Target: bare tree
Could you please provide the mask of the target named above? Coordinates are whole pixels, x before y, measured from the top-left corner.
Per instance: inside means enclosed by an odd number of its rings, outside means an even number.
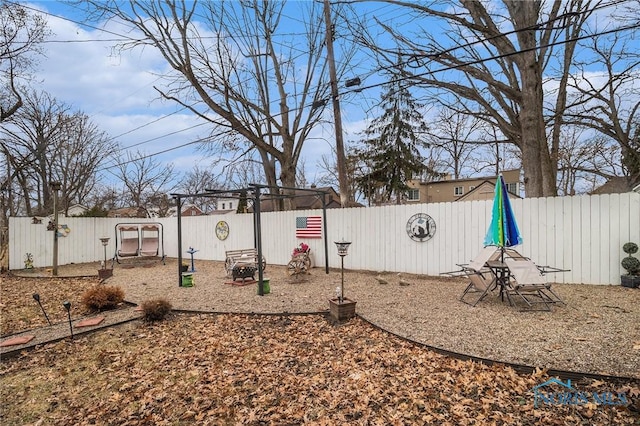
[[[128,151],[119,161],[116,166],[118,177],[124,185],[123,198],[129,207],[133,207],[145,212],[148,217],[157,214],[161,216],[167,211],[164,195],[172,191],[173,165],[164,165],[152,157],[139,152],[133,153]]]
[[[379,25],[394,37],[397,45],[390,49],[382,49],[370,40],[367,45],[376,50],[386,63],[393,64],[398,51],[404,52],[404,59],[416,67],[413,72],[406,72],[406,78],[426,88],[439,90],[441,96],[450,95],[450,105],[455,108],[457,97],[465,100],[462,111],[478,116],[500,130],[503,135],[522,152],[526,193],[532,196],[556,195],[557,140],[547,143],[544,110],[543,77],[551,62],[556,63],[559,54],[561,72],[567,72],[576,41],[570,37],[579,32],[591,12],[591,2],[578,0],[569,2],[553,0],[548,4],[538,0],[503,0],[501,6],[475,0],[460,0],[454,3],[424,2],[411,2],[387,0],[387,2],[404,7],[411,18],[426,20],[435,18],[447,26],[446,34],[432,33],[426,28],[418,34],[404,34],[381,21]],[[559,98],[556,111],[560,115],[564,110],[564,100]],[[461,39],[470,41],[461,44]]]
[[[168,89],[158,89],[163,97],[179,103],[213,124],[215,132],[237,135],[244,139],[247,147],[255,147],[263,166],[267,184],[275,186],[279,180],[283,186],[294,187],[296,170],[303,145],[313,127],[320,122],[329,92],[327,69],[323,45],[324,37],[322,9],[316,2],[296,3],[305,10],[298,15],[303,24],[302,34],[291,34],[291,27],[286,27],[284,9],[287,2],[271,2],[254,0],[202,2],[168,1],[145,1],[130,1],[125,5],[118,1],[91,1],[93,10],[131,25],[142,33],[142,38],[123,47],[151,46],[159,51],[175,72],[167,76],[171,84]],[[194,99],[200,102],[193,107]]]
[[[354,205],[364,200],[364,195],[358,191],[356,183],[356,177],[361,176],[365,173],[366,166],[354,148],[355,142],[351,142],[347,146],[346,158],[347,180],[349,184],[349,191],[350,197],[348,205]],[[315,180],[316,185],[321,187],[325,186],[330,187],[336,187],[338,184],[338,171],[336,159],[335,147],[332,147],[332,152],[330,156],[325,154],[317,161],[318,175]]]
[[[594,38],[588,46],[592,55],[582,54],[589,59],[577,61],[578,72],[569,77],[569,86],[572,90],[571,103],[565,118],[567,123],[586,128],[600,135],[599,146],[607,139],[618,146],[624,168],[612,171],[613,175],[605,175],[596,163],[592,172],[607,177],[624,174],[632,185],[640,183],[640,87],[638,83],[640,76],[640,54],[636,48],[638,31],[623,34],[616,34]]]
[[[616,144],[611,144],[609,139],[599,135],[587,138],[585,129],[577,126],[566,127],[561,136],[561,143],[559,153],[559,192],[564,195],[573,195],[591,191],[612,177],[621,173],[622,165],[619,161]]]
[[[202,168],[196,164],[192,169],[185,173],[184,177],[180,181],[177,187],[178,190],[186,194],[202,194],[208,189],[221,189],[221,186],[211,168]],[[206,214],[216,209],[216,199],[212,197],[187,197],[186,202],[198,205],[201,210]]]
[[[63,132],[63,138],[61,142],[61,146],[53,160],[52,164],[54,172],[53,179],[61,183],[62,188],[61,206],[68,215],[68,208],[74,203],[86,204],[91,194],[95,189],[99,179],[97,172],[100,166],[104,164],[115,155],[117,146],[104,131],[100,130],[96,124],[92,122],[88,116],[80,112],[76,112],[67,118]]]
[[[4,121],[16,112],[23,104],[23,91],[20,87],[20,81],[28,78],[33,68],[35,57],[34,53],[42,53],[41,43],[49,34],[45,18],[40,13],[32,13],[24,7],[17,3],[0,0],[0,122]]]
[[[443,150],[443,154],[439,158],[439,166],[435,169],[441,172],[451,172],[454,179],[465,177],[465,170],[478,171],[480,159],[490,157],[487,153],[487,145],[496,143],[493,141],[480,141],[480,138],[486,134],[483,121],[473,115],[465,114],[445,106],[440,109],[436,118],[430,126],[429,135],[429,143],[433,149]]]
[[[70,204],[83,202],[94,187],[98,166],[114,152],[115,145],[83,113],[71,111],[69,107],[46,93],[31,92],[24,99],[24,105],[4,123],[0,133],[2,137],[2,148],[11,169],[9,181],[15,182],[22,197],[26,215],[50,214],[52,206],[52,191],[49,183],[54,181],[61,183],[61,208],[67,210]]]

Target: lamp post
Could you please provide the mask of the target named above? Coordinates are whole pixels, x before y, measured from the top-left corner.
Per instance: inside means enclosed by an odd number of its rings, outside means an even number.
[[[343,238],[340,242],[335,242],[338,252],[338,254],[341,258],[341,283],[339,299],[340,303],[342,303],[344,299],[344,257],[347,255],[349,246],[350,246],[351,242],[344,241]]]
[[[104,248],[104,260],[103,269],[106,269],[107,256],[106,255],[106,248],[110,239],[109,237],[101,237],[100,240]]]
[[[104,253],[104,259],[101,270],[99,270],[99,276],[104,279],[109,278],[111,275],[111,271],[107,271],[107,253],[106,251],[108,243],[110,239],[109,237],[100,237],[101,244],[103,245]]]
[[[53,199],[54,221],[54,228],[53,259],[53,266],[52,275],[57,277],[58,273],[58,206],[57,208],[58,200],[58,192],[61,188],[61,182],[50,182],[50,186],[53,191]]]

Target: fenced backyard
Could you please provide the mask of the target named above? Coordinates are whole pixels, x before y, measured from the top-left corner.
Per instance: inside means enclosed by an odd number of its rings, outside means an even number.
[[[263,253],[269,264],[285,265],[290,261],[292,249],[303,241],[310,246],[315,266],[325,265],[324,230],[326,226],[329,267],[340,267],[340,259],[332,242],[344,239],[352,242],[345,265],[348,269],[378,271],[403,272],[412,274],[435,275],[456,269],[456,264],[468,262],[480,251],[491,217],[492,200],[479,201],[339,209],[328,210],[322,224],[323,238],[296,238],[296,217],[322,216],[322,210],[262,213],[261,217]],[[571,271],[547,276],[551,282],[618,285],[623,270],[619,263],[624,255],[621,246],[628,241],[640,242],[640,194],[633,192],[621,194],[587,195],[568,197],[513,199],[512,204],[524,242],[517,250],[540,265],[551,265]],[[59,218],[59,224],[67,226],[58,239],[58,264],[94,262],[104,259],[104,249],[99,237],[111,237],[106,249],[108,258],[113,258],[116,248],[116,224],[158,222],[162,224],[162,246],[167,257],[178,257],[178,222],[176,217],[156,219],[92,218]],[[223,215],[182,217],[182,256],[188,258],[187,250],[190,246],[198,250],[194,255],[196,259],[224,261],[226,251],[254,247],[253,214],[227,214]],[[47,267],[53,264],[53,232],[47,230],[47,219],[38,224],[25,217],[12,217],[9,221],[9,269],[24,269],[26,253],[30,253],[35,267]],[[436,231],[432,238],[422,242],[411,240],[407,234],[407,221],[417,213],[427,214],[435,221]],[[223,240],[216,236],[216,224],[221,221],[228,223],[228,237]]]

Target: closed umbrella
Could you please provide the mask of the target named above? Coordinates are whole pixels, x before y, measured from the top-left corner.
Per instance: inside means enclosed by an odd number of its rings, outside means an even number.
[[[494,200],[492,212],[492,220],[484,241],[485,246],[497,246],[502,249],[521,244],[522,240],[509,199],[507,189],[502,175],[499,175],[496,183]]]

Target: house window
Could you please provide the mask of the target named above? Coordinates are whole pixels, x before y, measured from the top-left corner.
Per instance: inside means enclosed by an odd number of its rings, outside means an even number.
[[[191,211],[191,216],[195,216],[196,214],[196,212],[193,208]]]
[[[409,189],[408,192],[407,199],[410,201],[419,201],[420,198],[419,189]]]
[[[222,210],[225,210],[226,209],[225,204],[226,203],[222,203]]]
[[[518,186],[518,183],[509,183],[506,185],[508,191],[514,194],[518,194],[517,190]]]
[[[476,187],[472,185],[470,186],[469,187],[469,192],[470,192],[476,188]]]
[[[233,208],[233,202],[230,202],[229,205],[229,209],[232,210]]]
[[[458,186],[454,188],[454,194],[455,196],[459,196],[463,195],[463,186]]]

